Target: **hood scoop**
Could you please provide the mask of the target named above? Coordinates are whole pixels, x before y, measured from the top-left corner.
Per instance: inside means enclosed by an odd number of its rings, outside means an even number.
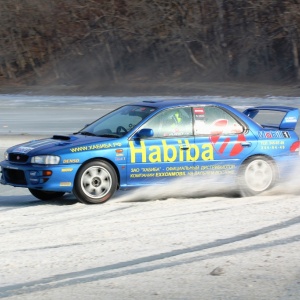
[[[70,144],[74,141],[78,139],[77,138],[73,136],[56,135],[53,135],[52,140],[56,140],[59,142],[55,145],[60,146],[64,146]]]
[[[71,140],[70,136],[57,135],[53,135],[52,139],[57,140],[70,141]]]

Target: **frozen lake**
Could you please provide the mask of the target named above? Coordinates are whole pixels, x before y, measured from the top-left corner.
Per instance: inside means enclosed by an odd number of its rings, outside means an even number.
[[[179,186],[117,193],[116,197],[103,205],[91,206],[77,203],[73,195],[67,196],[65,200],[50,202],[38,201],[25,189],[0,185],[0,234],[1,238],[0,257],[0,298],[19,300],[52,299],[179,299],[208,299],[248,300],[257,299],[300,299],[300,208],[299,183],[297,173],[294,181],[256,197],[240,198],[219,191],[183,198],[178,196]],[[50,136],[54,134],[75,132],[85,125],[118,106],[132,102],[154,99],[145,97],[124,98],[106,97],[49,97],[2,95],[0,99],[0,156],[8,145],[36,136]],[[280,97],[258,98],[241,98],[203,97],[210,100],[224,102],[241,109],[251,106],[272,104],[300,107],[300,99]]]
[[[54,133],[71,133],[80,129],[92,121],[107,113],[111,110],[124,104],[146,100],[161,99],[196,99],[203,100],[220,101],[236,107],[241,110],[249,106],[266,105],[277,105],[294,106],[300,108],[300,98],[278,97],[256,98],[251,98],[231,97],[227,98],[215,96],[199,97],[129,97],[100,97],[50,96],[6,95],[0,95],[0,134],[42,134],[51,135]]]

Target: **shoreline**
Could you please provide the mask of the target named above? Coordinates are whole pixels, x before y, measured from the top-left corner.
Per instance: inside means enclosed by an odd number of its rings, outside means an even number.
[[[0,95],[11,94],[19,94],[35,96],[86,96],[127,97],[150,96],[221,96],[228,97],[232,96],[251,97],[268,97],[272,96],[295,97],[300,97],[300,85],[296,83],[283,84],[269,83],[241,82],[200,82],[196,81],[186,82],[171,80],[170,81],[145,83],[141,82],[125,82],[121,84],[100,86],[86,85],[44,85],[26,86],[18,84],[14,85],[2,85],[0,88]]]
[[[45,135],[41,135],[33,134],[35,135],[27,134],[29,135],[21,134],[0,134],[0,149],[7,149],[15,145],[25,143],[30,141],[35,140],[46,138],[51,136],[52,135],[47,136]]]

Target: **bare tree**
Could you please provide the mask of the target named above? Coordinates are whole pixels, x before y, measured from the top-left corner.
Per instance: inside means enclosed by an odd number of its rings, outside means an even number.
[[[68,0],[64,1],[56,0],[43,1],[37,0],[0,0],[0,80],[9,80],[15,82],[53,82],[70,83],[95,81],[100,84],[121,84],[135,73],[135,80],[199,80],[203,79],[268,80],[281,79],[300,80],[299,48],[300,0],[185,0]]]

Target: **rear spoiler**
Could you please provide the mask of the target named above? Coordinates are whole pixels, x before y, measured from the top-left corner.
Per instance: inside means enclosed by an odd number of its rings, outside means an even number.
[[[299,112],[298,108],[289,107],[283,106],[259,106],[257,107],[253,107],[246,109],[243,113],[252,119],[261,111],[265,110],[266,111],[276,111],[285,113],[285,114],[281,121],[279,125],[279,129],[282,130],[295,130],[299,116]]]

